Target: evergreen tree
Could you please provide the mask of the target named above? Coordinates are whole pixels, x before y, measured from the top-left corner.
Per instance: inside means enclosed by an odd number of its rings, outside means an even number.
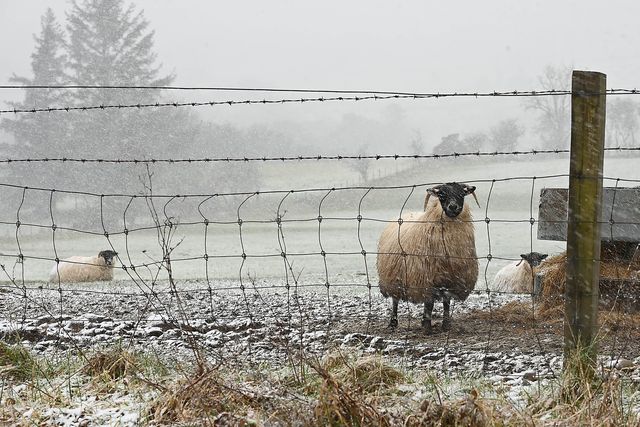
[[[163,86],[173,82],[174,76],[170,75],[160,77],[153,46],[154,31],[148,31],[148,21],[144,20],[143,12],[136,12],[133,4],[125,8],[123,0],[84,0],[81,4],[73,0],[71,12],[67,15],[68,23],[67,28],[69,35],[69,66],[71,70],[71,82],[78,85],[118,85]],[[128,91],[94,90],[78,93],[78,100],[92,104],[102,104],[150,102],[158,99],[158,91]]]
[[[55,155],[60,147],[64,145],[66,140],[68,124],[63,114],[57,113],[25,113],[10,119],[6,118],[2,120],[1,127],[15,136],[15,145],[7,148],[9,152],[17,156],[32,157],[43,157]],[[51,9],[47,9],[41,20],[41,31],[39,35],[34,37],[36,46],[31,58],[32,78],[13,75],[9,80],[13,83],[25,85],[62,85],[66,83],[65,66],[66,59],[64,34]],[[68,94],[64,90],[52,88],[27,89],[24,100],[20,102],[10,102],[11,107],[18,109],[43,108],[64,105],[70,101]]]
[[[85,0],[80,2],[73,0],[68,14],[69,54],[70,79],[72,84],[105,86],[116,85],[161,86],[170,84],[174,79],[173,75],[159,76],[159,66],[155,64],[157,55],[153,52],[153,31],[148,31],[148,23],[141,12],[136,12],[133,5],[125,6],[123,0]],[[111,109],[78,116],[76,137],[80,138],[75,145],[85,153],[103,157],[107,154],[117,157],[151,157],[170,145],[168,140],[175,133],[176,125],[169,128],[169,124],[183,121],[185,113],[166,109],[158,110]],[[81,89],[74,93],[77,105],[121,105],[158,102],[161,94],[156,90]]]
[[[523,127],[519,125],[516,119],[504,119],[491,129],[491,141],[494,149],[500,151],[512,151],[517,148],[519,139],[525,132]]]
[[[247,146],[245,133],[234,131],[239,137],[231,137],[225,132],[206,128],[193,112],[185,109],[163,108],[113,109],[26,114],[3,120],[2,126],[16,137],[15,151],[26,157],[63,157],[119,159],[213,157],[234,155],[232,150]],[[174,75],[161,75],[153,48],[153,33],[143,15],[123,0],[72,0],[67,14],[66,37],[50,10],[44,16],[42,33],[37,37],[32,66],[34,75],[32,79],[14,76],[12,81],[32,85],[37,84],[111,86],[167,86],[173,81]],[[128,164],[38,163],[19,169],[21,165],[12,165],[7,174],[20,185],[74,190],[99,194],[114,193],[138,194],[143,190],[140,178],[146,175],[145,166]],[[70,90],[65,89],[27,90],[25,100],[14,104],[15,109],[55,106],[132,105],[162,102],[160,90],[123,90],[96,88]],[[252,186],[255,181],[255,172],[212,163],[207,169],[168,167],[155,167],[154,188],[157,192],[180,194],[194,187],[207,191],[219,192],[234,185]],[[74,219],[100,226],[122,220],[122,208],[115,205],[114,198],[97,199],[102,205],[75,201],[68,195],[56,196],[53,206],[75,206]],[[104,212],[113,216],[96,222],[96,213]],[[47,209],[38,212],[49,221]]]

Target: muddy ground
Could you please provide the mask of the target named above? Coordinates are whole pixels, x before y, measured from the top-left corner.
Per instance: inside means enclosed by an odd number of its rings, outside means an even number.
[[[434,334],[426,335],[420,324],[421,306],[405,303],[400,306],[398,328],[388,328],[389,301],[381,297],[376,289],[355,291],[347,289],[268,289],[220,290],[198,281],[179,282],[174,290],[166,283],[156,284],[153,288],[141,289],[129,282],[121,281],[105,285],[80,285],[47,288],[47,283],[3,286],[0,296],[0,337],[11,342],[19,341],[38,354],[57,354],[64,351],[83,352],[118,345],[132,346],[171,359],[190,360],[196,347],[214,364],[263,363],[284,366],[297,357],[321,357],[329,351],[347,347],[367,353],[380,353],[410,367],[422,367],[490,377],[497,375],[510,376],[533,372],[530,377],[555,376],[561,366],[563,343],[562,311],[555,310],[540,311],[527,295],[491,295],[481,292],[471,295],[467,301],[453,305],[453,328],[447,332],[441,330],[441,306],[436,304]],[[602,311],[600,353],[608,360],[625,360],[634,365],[640,362],[640,322],[636,314]]]

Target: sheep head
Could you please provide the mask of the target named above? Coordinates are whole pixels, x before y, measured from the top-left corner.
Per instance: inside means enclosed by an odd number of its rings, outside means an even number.
[[[106,266],[112,266],[114,263],[114,257],[118,255],[117,253],[111,250],[107,250],[99,252],[98,257],[102,257],[105,261]]]
[[[536,252],[529,252],[531,253],[522,254],[520,255],[523,260],[527,261],[532,268],[537,266],[541,264],[543,262],[542,261],[549,255]]]
[[[455,218],[461,213],[464,206],[464,197],[471,194],[478,204],[478,202],[474,192],[476,187],[465,184],[461,184],[456,182],[443,184],[427,189],[427,194],[424,207],[426,211],[430,196],[438,197],[442,208],[447,217],[451,218]]]

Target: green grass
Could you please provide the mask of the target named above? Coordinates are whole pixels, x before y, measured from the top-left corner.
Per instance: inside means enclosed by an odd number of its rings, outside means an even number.
[[[42,373],[42,369],[39,365],[37,360],[32,356],[30,352],[19,344],[10,345],[0,341],[0,378],[6,378],[17,381],[32,381]]]

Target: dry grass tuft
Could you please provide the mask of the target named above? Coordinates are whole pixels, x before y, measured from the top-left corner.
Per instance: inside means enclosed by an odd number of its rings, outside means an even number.
[[[566,271],[567,259],[566,252],[549,258],[539,267],[538,272],[543,274],[541,285],[540,304],[539,309],[543,311],[548,311],[562,305],[566,280]]]
[[[533,421],[521,416],[516,416],[517,412],[508,407],[504,402],[479,398],[477,390],[473,390],[465,397],[458,400],[439,403],[432,400],[424,400],[420,407],[420,412],[407,416],[403,426],[413,427],[458,426],[499,426],[514,425],[523,426],[536,425]]]
[[[630,260],[623,259],[614,251],[610,249],[603,249],[601,253],[600,272],[600,295],[614,303],[626,300],[636,303],[640,297],[640,284],[639,280],[640,262],[640,257],[635,257]],[[549,258],[536,270],[543,274],[540,302],[540,309],[544,312],[554,309],[563,304],[566,281],[567,257],[566,252]]]
[[[537,320],[532,309],[531,303],[527,303],[519,301],[511,301],[501,306],[493,308],[491,311],[485,310],[472,310],[467,317],[467,319],[484,320],[500,323],[507,323],[511,325],[529,326]]]
[[[542,399],[536,399],[528,406],[527,411],[532,419],[553,421],[553,425],[567,426],[582,425],[615,426],[640,426],[640,418],[637,412],[627,406],[623,384],[619,376],[606,376],[602,378],[595,375],[592,371],[579,368],[580,361],[573,361],[574,366],[565,372],[556,395]]]
[[[140,370],[137,364],[135,356],[131,353],[125,350],[118,349],[107,353],[99,353],[91,357],[81,369],[82,373],[91,377],[96,377],[111,380],[116,380],[128,376],[135,376]]]
[[[390,418],[378,409],[380,401],[386,399],[379,397],[388,393],[392,394],[395,386],[405,379],[405,375],[398,370],[384,363],[382,356],[371,356],[361,357],[356,353],[337,351],[327,354],[321,362],[317,362],[309,360],[305,361],[313,374],[310,381],[303,388],[305,394],[312,397],[315,402],[312,420],[305,421],[304,425],[320,425],[341,426],[345,425],[364,426],[386,426],[391,425]]]
[[[149,421],[159,424],[167,424],[200,421],[206,420],[205,425],[220,425],[233,414],[244,411],[256,402],[256,398],[240,390],[227,386],[217,370],[210,370],[192,379],[186,379],[179,382],[171,389],[166,391],[153,402],[148,411]],[[254,425],[253,421],[248,420],[243,417],[233,415],[233,423],[229,425],[245,426]]]
[[[598,313],[599,322],[602,327],[606,327],[610,331],[614,332],[623,331],[631,334],[635,334],[636,338],[640,338],[640,313],[627,313],[615,310],[603,310]]]
[[[318,400],[314,412],[316,425],[343,426],[389,426],[391,425],[388,419],[372,405],[368,403],[360,390],[355,389],[347,383],[342,383],[337,379],[326,369],[319,365],[312,365],[313,369],[318,373],[322,379],[322,384],[319,391]]]
[[[325,359],[322,368],[331,374],[336,380],[346,384],[351,388],[360,392],[369,393],[381,393],[396,385],[405,378],[402,372],[384,363],[380,356],[371,356],[359,358],[347,355],[341,352],[337,352],[328,355]],[[314,370],[319,371],[314,366]]]

